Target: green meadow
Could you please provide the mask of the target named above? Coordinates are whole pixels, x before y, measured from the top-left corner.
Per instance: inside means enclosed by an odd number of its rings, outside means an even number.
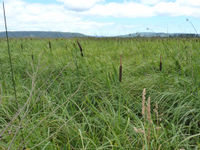
[[[5,150],[16,150],[20,149],[33,150],[117,150],[184,150],[200,150],[200,39],[196,38],[105,38],[81,38],[79,39],[10,39],[10,45],[17,99],[15,97],[9,60],[6,39],[0,39],[0,149]],[[119,77],[120,55],[122,60],[122,82],[119,82]],[[83,58],[81,55],[77,40],[78,40],[83,50]]]

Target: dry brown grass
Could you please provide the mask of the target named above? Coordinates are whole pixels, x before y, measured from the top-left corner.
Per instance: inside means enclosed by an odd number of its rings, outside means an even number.
[[[156,101],[156,103],[154,111],[156,116],[156,123],[155,125],[152,119],[152,115],[153,115],[151,111],[151,99],[149,96],[146,102],[146,89],[143,89],[142,96],[142,111],[143,121],[143,125],[144,129],[135,127],[133,128],[136,133],[141,134],[146,140],[146,144],[148,145],[148,149],[151,149],[151,140],[152,140],[155,133],[154,132],[156,129],[156,134],[159,134],[161,127],[159,127],[159,120],[158,105]],[[161,145],[160,145],[156,148],[161,149]],[[143,149],[145,146],[145,142],[143,142]]]
[[[146,89],[144,89],[142,95],[142,115],[145,116],[145,109],[146,97],[145,98],[146,94]]]

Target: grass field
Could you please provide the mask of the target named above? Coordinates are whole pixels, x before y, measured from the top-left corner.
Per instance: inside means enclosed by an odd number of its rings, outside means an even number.
[[[9,149],[14,150],[20,149],[47,150],[58,150],[93,149],[104,150],[108,149],[119,150],[127,149],[134,150],[178,150],[182,149],[189,150],[196,150],[200,149],[200,39],[179,39],[173,38],[169,39],[151,38],[123,38],[84,38],[78,39],[83,49],[83,53],[84,57],[81,56],[80,51],[75,39],[10,39],[11,50],[17,94],[17,101],[15,100],[12,82],[6,42],[3,38],[0,41],[0,149],[5,150]],[[119,75],[120,55],[122,55],[122,65],[123,69],[122,82],[119,82]],[[160,55],[162,58],[162,71],[160,71]],[[49,47],[49,40],[51,44],[51,50]]]

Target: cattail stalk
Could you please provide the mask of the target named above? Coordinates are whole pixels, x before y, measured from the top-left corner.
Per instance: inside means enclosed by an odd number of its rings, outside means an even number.
[[[162,71],[162,56],[160,54],[160,71]]]
[[[21,46],[21,50],[25,49],[24,48],[22,43]]]
[[[32,52],[31,57],[33,62],[34,60],[34,56]]]
[[[81,44],[80,45],[79,41],[77,41],[78,46],[79,46],[80,51],[82,58],[84,55],[83,54],[83,50]]]
[[[122,82],[122,55],[120,55],[120,61],[119,74],[119,82]]]
[[[52,53],[52,46],[50,40],[49,42],[49,48]]]

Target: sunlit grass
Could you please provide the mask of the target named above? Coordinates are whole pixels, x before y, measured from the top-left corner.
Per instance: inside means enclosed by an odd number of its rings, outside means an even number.
[[[6,45],[6,40],[0,39],[0,133],[1,137],[0,142],[0,149],[8,149],[9,145],[13,149],[22,149],[24,145],[28,149],[122,149],[132,149],[136,150],[147,149],[200,149],[200,140],[199,136],[200,130],[200,94],[199,90],[200,86],[200,41],[197,39],[173,39],[147,38],[141,39],[101,38],[83,38],[78,40],[81,46],[84,57],[81,56],[80,48],[77,44],[77,39],[11,39],[10,43],[19,103],[20,109],[16,111],[16,105],[12,88],[11,75],[8,60]],[[142,114],[142,91],[146,87],[146,98],[151,97],[151,114],[152,124],[146,120]],[[119,82],[119,73],[120,57],[121,53],[123,69],[122,82]],[[160,56],[162,56],[162,71],[160,71]],[[16,118],[20,113],[21,122]],[[23,139],[19,129],[23,131]]]

